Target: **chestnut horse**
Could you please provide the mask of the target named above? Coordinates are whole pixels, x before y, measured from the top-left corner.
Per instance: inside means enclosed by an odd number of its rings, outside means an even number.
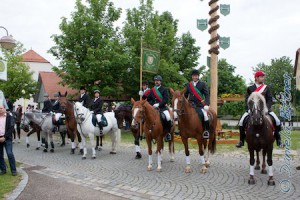
[[[253,92],[248,98],[249,118],[248,122],[246,126],[246,140],[248,145],[248,149],[250,156],[250,177],[248,181],[249,184],[255,184],[256,181],[254,177],[254,164],[255,162],[254,153],[255,150],[257,154],[257,163],[255,169],[259,170],[260,168],[259,163],[260,165],[259,156],[259,152],[262,148],[263,160],[261,174],[267,174],[266,167],[266,162],[265,158],[267,154],[267,161],[269,168],[269,176],[268,185],[275,185],[275,182],[273,178],[273,170],[272,166],[273,162],[272,159],[273,143],[275,139],[273,133],[274,127],[273,129],[271,117],[266,114],[268,111],[266,104],[265,98],[261,94],[257,92]]]
[[[74,140],[75,142],[75,138],[77,135],[78,141],[80,144],[80,153],[83,154],[83,147],[81,143],[81,137],[77,129],[77,123],[75,119],[74,112],[74,104],[67,100],[67,92],[63,95],[59,92],[60,99],[60,103],[62,111],[65,116],[65,121],[69,136],[70,136],[71,140],[71,146],[72,144],[71,150],[71,154],[74,154],[76,146]]]
[[[145,133],[148,150],[148,171],[152,171],[152,142],[156,141],[157,145],[157,151],[156,149],[157,157],[157,161],[158,165],[157,170],[159,173],[161,170],[161,164],[162,152],[164,145],[163,140],[167,133],[163,131],[163,126],[160,117],[160,112],[155,108],[148,103],[147,100],[136,101],[132,98],[131,99],[133,106],[132,110],[133,114],[133,118],[132,125],[137,125],[141,120],[144,121],[143,125],[143,129]],[[174,160],[174,124],[170,132],[171,134],[171,140],[169,141],[169,145],[170,161],[173,162]],[[170,114],[172,118],[172,113],[170,113]]]
[[[180,131],[180,135],[185,148],[186,162],[187,165],[185,169],[186,174],[192,171],[190,163],[190,153],[188,147],[188,138],[195,138],[197,141],[199,150],[200,158],[200,164],[202,165],[201,172],[205,174],[208,170],[209,162],[208,158],[210,153],[214,153],[216,149],[216,137],[215,133],[216,131],[217,117],[215,112],[211,109],[209,109],[208,113],[211,119],[210,118],[210,122],[208,152],[207,160],[205,162],[204,155],[204,151],[207,146],[207,139],[204,139],[203,136],[204,129],[202,121],[200,120],[196,111],[184,96],[184,91],[186,90],[180,91],[175,91],[170,87],[170,91],[172,95],[172,104],[174,111],[174,116],[175,120],[178,120],[178,127]]]
[[[132,112],[132,107],[130,106],[119,106],[113,111],[115,112],[115,116],[117,120],[119,129],[121,129],[124,127],[123,122],[128,123],[130,126],[131,124],[133,119]],[[139,121],[135,126],[131,126],[131,131],[134,137],[134,141],[136,154],[135,159],[140,159],[142,158],[140,146],[140,130]]]

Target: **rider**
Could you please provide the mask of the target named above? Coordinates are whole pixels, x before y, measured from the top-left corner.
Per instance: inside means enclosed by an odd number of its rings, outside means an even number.
[[[52,104],[49,97],[48,93],[45,93],[44,96],[44,106],[42,110],[43,113],[50,113],[52,110]]]
[[[165,120],[163,122],[163,126],[165,130],[167,133],[165,140],[167,141],[171,140],[171,136],[170,132],[172,124],[171,119],[171,117],[167,106],[165,105],[167,104],[169,100],[169,96],[167,88],[166,88],[161,85],[162,79],[163,78],[159,75],[158,75],[154,77],[155,85],[150,91],[149,96],[148,94],[147,100],[154,108],[158,108],[160,112],[163,112],[165,116]]]
[[[58,93],[56,93],[53,95],[55,99],[55,101],[52,106],[52,111],[55,115],[55,123],[54,125],[58,126],[56,127],[53,128],[53,132],[55,132],[58,128],[59,130],[59,121],[62,114],[62,110],[60,105],[59,98],[60,98]]]
[[[196,110],[201,109],[204,119],[204,127],[203,138],[207,139],[208,137],[209,139],[209,125],[208,114],[207,112],[209,109],[210,100],[208,88],[205,82],[199,80],[199,71],[195,69],[193,69],[192,74],[192,81],[186,86],[186,90],[184,94],[185,97],[188,98],[192,105]]]
[[[102,99],[100,97],[100,90],[95,90],[94,93],[95,98],[93,100],[91,105],[91,109],[96,116],[97,120],[97,124],[99,125],[100,133],[101,136],[103,133],[103,126],[105,125],[101,120],[103,113],[102,109],[103,103]]]
[[[90,104],[90,98],[88,94],[86,93],[86,89],[83,85],[81,88],[80,86],[80,96],[78,101],[81,102],[84,107],[89,108]]]
[[[248,99],[252,92],[258,92],[262,94],[265,98],[268,110],[268,114],[272,116],[275,120],[275,122],[276,122],[274,135],[278,146],[283,147],[281,143],[280,131],[281,129],[281,123],[277,116],[276,115],[271,109],[272,103],[272,96],[271,92],[270,87],[264,84],[265,78],[265,73],[261,71],[257,71],[254,76],[255,80],[255,84],[252,84],[254,85],[248,87],[245,99],[246,111],[241,118],[239,123],[240,135],[240,142],[235,146],[238,148],[242,148],[240,147],[244,146],[245,132],[244,122],[245,118],[249,115],[248,100]]]
[[[142,81],[142,91],[139,91],[139,95],[142,96],[143,99],[147,99],[147,98],[150,93],[150,87],[149,89],[148,84],[149,86],[148,81],[144,80],[146,81]]]

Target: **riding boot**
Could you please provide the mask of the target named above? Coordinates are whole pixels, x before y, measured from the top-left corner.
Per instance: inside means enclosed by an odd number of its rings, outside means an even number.
[[[207,120],[208,121],[204,121],[204,127],[205,129],[203,133],[203,137],[204,139],[208,139],[209,137],[209,121]]]
[[[102,122],[97,122],[98,125],[100,130],[100,136],[104,135],[103,134],[103,126]]]
[[[281,129],[281,125],[275,127],[274,136],[275,137],[277,146],[279,146],[281,148],[285,147],[283,146],[285,145],[281,143],[281,137],[280,133]]]
[[[236,144],[237,149],[238,148],[242,148],[240,147],[244,146],[245,135],[245,131],[243,126],[239,126],[240,134],[240,140],[238,144]]]
[[[169,121],[164,122],[166,123],[165,128],[167,133],[165,137],[165,142],[167,142],[171,140],[171,132],[170,134],[172,124],[171,123],[173,122]]]

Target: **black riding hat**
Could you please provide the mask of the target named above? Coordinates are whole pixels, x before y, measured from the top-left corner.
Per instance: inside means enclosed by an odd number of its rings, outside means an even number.
[[[144,80],[146,81],[142,81],[142,85],[149,85],[148,82],[149,81]]]
[[[154,80],[162,81],[162,77],[159,75],[158,75],[154,77]]]
[[[85,86],[81,86],[80,89],[81,90],[86,90]]]

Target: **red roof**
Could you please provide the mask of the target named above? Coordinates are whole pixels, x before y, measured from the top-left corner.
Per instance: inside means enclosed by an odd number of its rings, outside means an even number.
[[[28,51],[22,55],[22,59],[21,62],[31,62],[46,63],[51,63],[48,61],[33,50],[30,50]]]
[[[60,92],[63,94],[65,94],[66,90],[68,92],[68,96],[70,95],[75,96],[79,95],[79,91],[74,89],[69,88],[67,85],[63,86],[64,85],[58,84],[63,80],[54,72],[39,72],[39,82],[43,84],[45,92],[48,93],[50,98],[53,99],[54,97],[53,98],[54,93],[56,93]]]

